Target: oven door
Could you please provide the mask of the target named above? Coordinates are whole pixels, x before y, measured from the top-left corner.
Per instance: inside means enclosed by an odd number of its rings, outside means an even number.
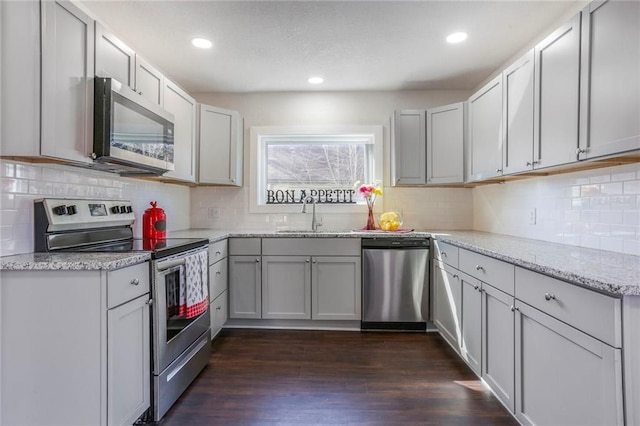
[[[204,248],[154,261],[153,297],[154,301],[153,312],[153,334],[154,360],[153,371],[154,375],[160,375],[164,369],[204,333],[208,331],[210,326],[210,314],[208,305],[203,313],[189,319],[184,314],[180,314],[178,310],[180,286],[186,285],[185,280],[184,268],[186,256],[208,249]],[[208,267],[207,272],[207,287],[208,285]]]

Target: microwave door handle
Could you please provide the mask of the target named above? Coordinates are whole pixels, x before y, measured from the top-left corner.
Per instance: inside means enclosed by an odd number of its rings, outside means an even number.
[[[160,271],[164,271],[171,268],[185,264],[185,259],[179,259],[181,260],[167,261],[157,264],[157,270]]]

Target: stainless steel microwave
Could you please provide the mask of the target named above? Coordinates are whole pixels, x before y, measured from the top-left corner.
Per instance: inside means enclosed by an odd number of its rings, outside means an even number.
[[[93,158],[102,168],[125,174],[160,175],[174,168],[174,116],[157,105],[152,103],[115,79],[95,76],[94,89],[94,133]]]

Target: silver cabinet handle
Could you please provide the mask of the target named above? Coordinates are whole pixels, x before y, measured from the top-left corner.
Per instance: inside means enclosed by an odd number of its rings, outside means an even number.
[[[556,300],[556,296],[553,294],[549,293],[545,293],[544,298],[548,301],[552,300]]]
[[[305,262],[308,263],[310,262],[310,259],[306,258],[308,259],[305,259]]]
[[[152,305],[153,303],[153,299],[150,299],[144,303],[148,304],[146,305]]]
[[[477,290],[479,289],[479,285],[474,285],[474,289]]]
[[[235,183],[236,180],[233,178],[231,180],[232,183]]]
[[[312,262],[314,264],[318,263],[316,262],[318,261],[314,259]]]
[[[135,278],[130,281],[131,286],[132,285],[137,285],[135,286],[139,285],[140,282],[138,278]]]
[[[216,275],[220,275],[221,273],[221,271],[216,271]]]
[[[257,258],[255,259],[256,263],[259,263],[260,261],[261,260]]]
[[[483,271],[483,272],[485,271],[483,267],[479,265],[476,265],[475,268],[478,271]]]
[[[442,251],[441,254],[441,256],[446,257],[447,257],[447,253],[444,251]]]
[[[220,255],[221,253],[221,251],[216,251],[216,255]]]
[[[531,166],[534,164],[532,162],[528,161],[526,162],[526,166]]]
[[[496,173],[502,173],[503,170],[499,168],[497,170],[496,168]]]
[[[512,305],[511,304],[510,309],[513,313],[515,311],[515,307]]]
[[[586,153],[586,149],[582,148],[577,148],[576,150],[576,154],[579,154],[577,155],[584,153]]]
[[[452,277],[457,279],[458,278],[460,277],[456,274],[453,274]]]
[[[219,307],[216,307],[216,310],[221,310],[221,306],[217,306]]]

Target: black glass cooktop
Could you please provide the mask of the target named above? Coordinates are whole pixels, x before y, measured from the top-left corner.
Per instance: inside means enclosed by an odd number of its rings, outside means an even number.
[[[168,238],[166,239],[134,239],[90,246],[80,247],[72,250],[68,249],[64,251],[85,252],[151,252],[153,259],[169,256],[190,250],[208,245],[208,239],[190,238]]]

